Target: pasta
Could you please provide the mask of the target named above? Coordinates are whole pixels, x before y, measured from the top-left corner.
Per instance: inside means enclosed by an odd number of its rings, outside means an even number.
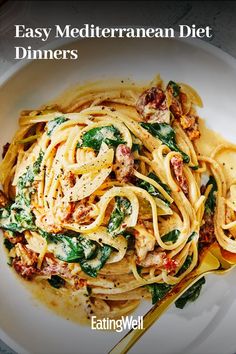
[[[159,300],[197,266],[201,250],[216,242],[226,251],[236,253],[236,181],[226,181],[224,168],[216,158],[224,150],[236,151],[234,144],[223,144],[217,147],[210,156],[199,154],[196,141],[201,139],[196,105],[202,107],[202,102],[195,90],[188,85],[171,81],[166,86],[158,75],[149,86],[140,86],[127,82],[114,83],[100,82],[81,87],[70,101],[61,106],[49,106],[38,110],[22,112],[19,121],[20,126],[11,143],[6,149],[0,169],[0,177],[3,189],[0,195],[0,226],[3,230],[5,243],[15,271],[27,280],[49,284],[57,289],[67,290],[72,293],[79,292],[87,301],[81,300],[87,317],[94,313],[99,317],[117,318],[134,310],[143,298],[152,298],[154,302]]]

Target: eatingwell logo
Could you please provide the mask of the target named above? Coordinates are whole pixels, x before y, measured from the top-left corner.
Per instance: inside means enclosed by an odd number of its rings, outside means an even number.
[[[139,316],[135,319],[134,316],[123,316],[122,315],[120,319],[111,319],[107,318],[99,319],[95,316],[91,316],[91,329],[96,330],[114,330],[117,332],[121,332],[127,329],[129,330],[134,329],[143,329],[143,316]]]

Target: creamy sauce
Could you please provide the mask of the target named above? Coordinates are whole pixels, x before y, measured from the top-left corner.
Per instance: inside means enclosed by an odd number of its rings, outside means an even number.
[[[204,120],[200,119],[200,125],[199,123],[201,135],[200,139],[196,141],[196,146],[199,153],[206,156],[210,157],[212,153],[219,145],[223,144],[226,146],[230,146],[230,150],[226,149],[222,150],[216,155],[215,160],[220,163],[223,169],[225,176],[227,184],[228,186],[236,177],[236,145],[231,143],[223,138],[220,134],[214,131],[207,128]],[[234,151],[231,150],[234,149]]]
[[[85,313],[81,298],[78,293],[69,291],[65,288],[57,289],[53,288],[46,280],[44,281],[23,281],[27,288],[31,293],[34,300],[39,301],[45,305],[51,310],[60,316],[66,319],[86,326],[90,325],[90,318],[89,320],[86,313]]]

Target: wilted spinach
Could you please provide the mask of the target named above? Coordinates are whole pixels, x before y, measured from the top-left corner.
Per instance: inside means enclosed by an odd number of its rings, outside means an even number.
[[[217,190],[217,184],[215,178],[212,176],[211,175],[206,185],[206,189],[209,185],[212,185],[212,188],[207,198],[205,205],[205,212],[209,214],[213,214],[215,209],[216,202],[216,198],[215,194]]]
[[[110,217],[107,228],[109,233],[113,236],[115,236],[119,234],[125,230],[126,226],[122,224],[127,216],[131,214],[131,205],[130,201],[126,198],[119,196],[115,198],[115,205]]]
[[[137,179],[136,185],[141,188],[147,191],[149,194],[162,200],[169,206],[170,204],[156,188],[150,183],[146,181],[141,179]],[[162,186],[165,191],[166,191],[169,195],[171,191],[169,187],[165,184],[161,182],[158,176],[157,176],[152,172],[148,174],[148,177],[152,179]]]
[[[152,172],[148,174],[148,177],[153,179],[154,180],[159,184],[160,184],[165,191],[170,195],[171,194],[171,190],[167,184],[163,183],[157,175]]]
[[[99,150],[103,141],[105,143],[109,146],[113,146],[115,147],[120,144],[125,143],[123,142],[121,134],[118,129],[112,125],[110,126],[99,127],[93,128],[91,129],[84,134],[82,138],[82,143],[77,144],[77,147],[88,147],[92,148],[96,151],[100,151]]]
[[[178,277],[184,273],[189,267],[191,265],[192,261],[192,254],[191,256],[189,255],[188,255],[185,260],[185,261],[182,266],[179,270],[177,274],[175,275]]]
[[[4,245],[9,252],[14,246],[15,245],[8,240],[10,239],[5,238],[4,241]]]
[[[58,289],[65,286],[65,280],[59,276],[57,275],[52,275],[50,279],[48,279],[48,283],[53,287],[57,289]]]
[[[169,147],[172,151],[180,152],[182,156],[185,163],[188,163],[190,160],[189,156],[181,150],[179,148],[176,143],[175,138],[175,132],[174,130],[169,124],[165,123],[147,123],[141,122],[143,123],[140,123],[143,128],[147,130],[150,134],[162,141],[162,143]]]
[[[51,136],[55,128],[62,124],[63,123],[69,120],[63,116],[59,116],[52,120],[47,123],[47,135],[50,136]]]
[[[205,279],[206,278],[202,277],[185,292],[175,303],[175,306],[178,308],[183,309],[187,303],[188,302],[193,302],[199,297],[202,287],[205,283]]]
[[[175,229],[171,231],[163,236],[162,237],[162,241],[165,242],[170,242],[175,243],[177,240],[180,234],[180,231],[177,229]]]
[[[199,165],[194,165],[196,166],[191,166],[189,167],[193,170],[198,170],[199,169]]]
[[[112,249],[111,247],[107,245],[101,246],[94,241],[87,239],[83,237],[79,234],[74,233],[68,234],[51,234],[44,231],[40,230],[40,234],[45,237],[48,243],[54,243],[56,246],[54,251],[55,257],[65,262],[70,263],[79,263],[83,271],[87,274],[92,277],[96,277],[98,272],[105,264],[111,253]]]
[[[169,81],[168,85],[167,83],[167,88],[171,88],[172,93],[174,97],[178,97],[180,93],[180,86],[176,83],[173,81]]]
[[[155,283],[146,286],[147,288],[150,292],[152,296],[152,304],[154,304],[159,301],[171,290],[172,286],[168,284],[164,283]]]
[[[96,251],[96,244],[92,241],[83,237],[78,234],[74,233],[70,234],[53,234],[45,232],[46,231],[39,230],[40,234],[45,238],[48,244],[52,243],[56,245],[55,256],[59,259],[68,263],[73,262],[78,262],[78,260],[83,258],[88,259],[94,256]]]
[[[0,228],[2,228],[14,232],[22,232],[26,230],[36,230],[35,222],[35,218],[31,210],[30,203],[31,198],[31,194],[34,192],[34,188],[32,186],[35,176],[39,173],[43,157],[43,153],[44,152],[40,151],[39,155],[32,167],[28,167],[25,173],[20,176],[17,185],[17,194],[14,203],[8,204],[7,207],[0,209]]]
[[[132,152],[138,151],[140,153],[141,152],[141,148],[142,148],[140,144],[134,143],[132,145]]]
[[[196,232],[192,232],[187,241],[187,243],[191,241],[192,239],[193,241],[193,238],[198,234]]]
[[[102,269],[109,257],[111,253],[112,249],[109,245],[104,245],[103,247],[99,247],[96,257],[92,259],[88,260],[82,260],[80,261],[80,265],[83,271],[87,274],[92,277],[96,277],[99,270]]]

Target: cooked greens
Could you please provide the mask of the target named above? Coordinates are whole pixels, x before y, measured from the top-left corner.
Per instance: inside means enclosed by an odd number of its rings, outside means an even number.
[[[164,283],[155,283],[146,286],[147,288],[150,292],[152,296],[152,304],[154,304],[159,301],[171,290],[172,286],[168,284]]]
[[[50,136],[51,136],[55,128],[62,124],[63,123],[69,120],[63,116],[59,116],[52,120],[47,123],[47,135]]]
[[[215,209],[216,202],[216,198],[215,194],[217,191],[217,184],[215,178],[212,176],[211,175],[206,185],[206,189],[209,185],[212,185],[212,188],[207,198],[205,205],[205,212],[209,214],[213,214]]]
[[[5,238],[4,241],[4,245],[7,249],[9,252],[14,246],[14,244],[9,241],[9,239]]]
[[[185,260],[185,261],[182,266],[179,270],[177,274],[176,275],[178,278],[181,275],[188,269],[192,262],[193,257],[191,256],[193,255],[188,255]]]
[[[205,278],[203,277],[200,279],[187,290],[175,303],[175,306],[178,308],[183,309],[187,303],[188,302],[193,302],[199,297],[202,287],[205,283]]]
[[[44,156],[44,152],[41,150],[40,150],[38,158],[36,160],[33,165],[33,171],[34,175],[35,175],[39,174],[42,162]]]
[[[130,201],[126,198],[117,196],[115,199],[115,205],[110,217],[107,228],[109,233],[113,236],[115,236],[119,234],[125,230],[126,226],[125,222],[124,221],[127,216],[131,214],[131,205]]]
[[[163,183],[157,175],[152,172],[148,174],[148,177],[153,179],[154,180],[159,184],[160,184],[165,191],[170,195],[171,194],[171,190],[167,184]]]
[[[198,170],[199,169],[199,165],[194,165],[196,166],[191,166],[189,167],[193,170]]]
[[[109,257],[111,253],[112,249],[109,245],[104,245],[103,247],[99,247],[98,251],[95,258],[88,260],[84,260],[84,259],[80,261],[80,265],[83,271],[87,274],[92,277],[96,277],[98,272],[105,264]]]
[[[87,274],[92,277],[96,277],[98,272],[105,264],[111,254],[112,248],[107,245],[101,246],[97,243],[83,237],[79,234],[74,233],[70,234],[51,234],[44,231],[40,230],[41,235],[46,238],[48,244],[53,244],[54,253],[55,257],[65,262],[70,263],[79,263],[83,271]]]
[[[53,287],[57,289],[61,288],[61,287],[65,286],[65,280],[59,276],[57,275],[52,275],[50,279],[48,279],[48,283]]]
[[[39,155],[32,167],[27,167],[26,172],[20,176],[17,185],[17,194],[15,198],[15,202],[8,205],[4,208],[0,208],[0,227],[6,230],[14,232],[22,232],[26,230],[36,230],[35,221],[34,223],[35,218],[31,210],[30,203],[31,195],[34,191],[33,184],[35,176],[39,174],[44,152],[40,151]]]
[[[145,190],[154,197],[156,197],[162,200],[168,205],[170,205],[170,204],[156,188],[150,183],[146,181],[141,179],[137,179],[136,185],[141,188]],[[165,191],[166,191],[169,195],[171,191],[169,187],[165,184],[161,182],[158,176],[157,176],[152,172],[148,174],[148,177],[152,179],[162,186]]]
[[[203,277],[200,279],[187,290],[175,303],[175,306],[181,309],[183,309],[187,302],[193,302],[199,297],[203,284],[205,284],[205,278]],[[152,304],[154,304],[159,301],[166,296],[166,295],[172,288],[172,286],[168,284],[164,283],[153,283],[155,284],[148,285],[146,286],[150,292],[152,296]],[[187,266],[187,262],[185,266],[186,268]]]
[[[196,232],[192,232],[187,241],[187,243],[194,239],[195,236],[197,236],[197,233]]]
[[[180,152],[182,156],[185,163],[188,163],[190,160],[189,156],[181,150],[179,148],[176,143],[175,138],[175,132],[174,130],[169,124],[165,123],[142,123],[144,122],[140,123],[143,128],[147,130],[150,134],[159,139],[164,144],[169,147],[172,151]]]
[[[82,138],[82,143],[77,144],[77,147],[89,147],[98,152],[100,148],[103,141],[105,143],[109,146],[113,146],[116,147],[120,144],[125,143],[123,142],[121,134],[118,129],[112,125],[110,126],[99,127],[93,128],[91,129],[84,134]]]
[[[180,231],[177,229],[175,229],[171,231],[163,236],[162,237],[162,241],[165,242],[170,242],[175,243],[177,241],[180,234]]]
[[[169,84],[168,82],[167,88],[171,88],[173,96],[176,97],[178,97],[180,93],[180,86],[176,83],[173,81],[169,81]]]
[[[73,237],[61,234],[56,234],[51,237],[50,242],[57,244],[55,256],[59,259],[66,262],[76,262],[80,259],[83,258],[88,259],[94,255],[96,248],[95,244],[91,241],[80,236],[73,236]]]
[[[22,209],[21,207],[17,207],[13,204],[11,204],[5,208],[1,208],[0,211],[0,227],[3,229],[11,231],[15,233],[18,232],[20,233],[26,230],[35,230],[34,217],[32,213],[30,211]]]
[[[133,143],[132,146],[132,152],[138,151],[140,154],[142,147],[141,145],[137,143]]]
[[[140,153],[142,149],[142,143],[140,139],[136,137],[133,133],[131,133],[132,139],[132,152],[138,151],[138,153]]]

